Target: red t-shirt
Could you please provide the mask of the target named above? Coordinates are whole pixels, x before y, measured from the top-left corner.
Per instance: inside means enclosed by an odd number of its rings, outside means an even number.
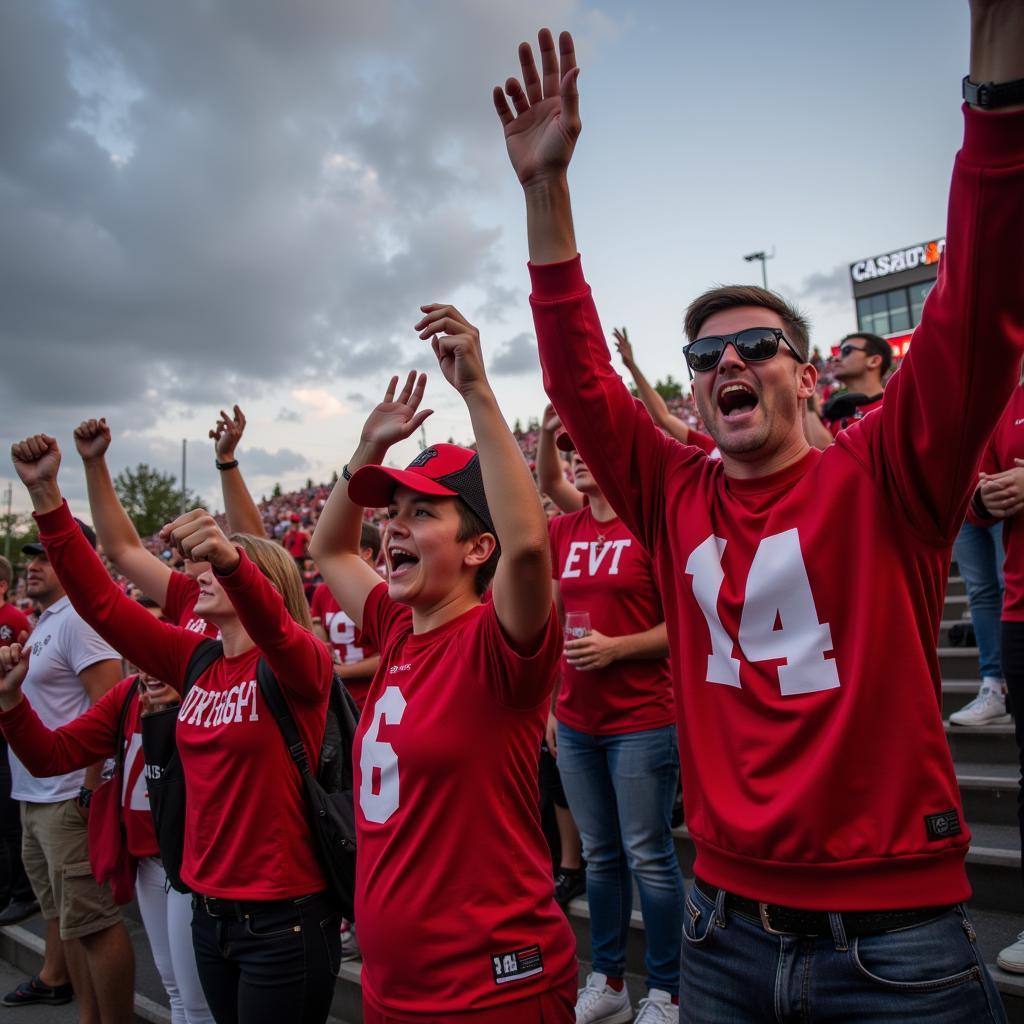
[[[644,632],[665,620],[650,558],[618,518],[598,524],[589,508],[553,518],[549,523],[554,578],[558,580],[564,612],[587,611],[592,629],[609,637]],[[619,660],[600,670],[580,671],[561,658],[561,685],[555,711],[557,719],[577,731],[597,735],[612,735],[668,726],[676,720],[667,658]]]
[[[357,730],[355,752],[357,859],[356,915],[363,958],[363,995],[390,1014],[431,1015],[431,1020],[520,1000],[566,983],[576,973],[575,938],[554,901],[550,857],[540,826],[537,765],[552,681],[562,642],[555,614],[532,656],[522,656],[508,644],[491,604],[482,604],[434,630],[414,636],[409,609],[391,600],[383,583],[369,594],[363,614],[362,631],[383,653]]]
[[[51,731],[41,721],[26,698],[9,712],[0,712],[0,727],[15,754],[32,774],[38,777],[62,775],[88,766],[101,759],[115,756],[115,742],[118,722],[130,689],[136,686],[136,676],[131,676],[118,683],[84,713],[64,726]],[[121,799],[127,849],[137,858],[159,855],[149,802],[141,737],[141,706],[136,692],[126,720],[123,741],[125,749]]]
[[[352,621],[341,609],[327,585],[321,582],[314,592],[311,604],[311,613],[314,618],[320,618],[328,635],[330,644],[340,664],[356,664],[377,654],[377,650],[368,642]],[[372,681],[372,674],[364,677],[348,678],[342,682],[361,711]]]
[[[193,577],[182,571],[174,571],[169,578],[166,597],[163,610],[166,619],[197,635],[218,639],[221,631],[216,626],[194,612],[194,607],[199,591],[198,583]]]
[[[712,437],[690,426],[688,436],[687,443],[698,447],[709,456],[715,456],[718,450],[717,443]]]
[[[5,646],[17,642],[22,632],[31,633],[32,627],[27,617],[15,606],[9,602],[5,602],[0,607],[0,645]]]
[[[868,910],[961,902],[971,894],[963,864],[970,843],[941,716],[941,685],[936,647],[953,541],[959,531],[985,444],[1010,396],[1024,352],[1024,268],[1017,256],[1024,233],[1024,112],[985,113],[965,108],[966,135],[953,175],[945,256],[908,354],[887,384],[884,404],[840,434],[835,443],[766,478],[727,477],[722,463],[663,437],[611,367],[606,338],[578,260],[532,268],[534,313],[546,391],[604,495],[654,559],[662,588],[676,689],[685,806],[697,853],[694,872],[711,883],[753,899],[821,910]],[[851,561],[850,551],[872,553]]]
[[[1005,557],[1003,568],[1005,583],[1002,611],[1002,621],[1024,622],[1024,512],[1002,520],[991,518],[983,520],[973,514],[969,517],[978,525],[989,526],[1000,522],[1004,523],[1002,535]],[[985,453],[981,468],[985,473],[994,474],[1016,467],[1014,459],[1024,459],[1024,386],[1018,385],[1001,417]]]
[[[260,643],[239,656],[219,658],[192,688],[179,709],[176,734],[187,791],[182,879],[198,893],[221,898],[267,900],[293,897],[324,890],[325,884],[306,816],[299,776],[271,712],[263,704],[255,675],[261,653],[276,675],[310,757],[315,765],[323,738],[332,672],[330,655],[325,645],[291,618],[279,593],[242,551],[235,571],[219,578],[247,634]],[[80,616],[128,660],[180,690],[191,654],[202,638],[199,634],[157,619],[118,590],[64,505],[36,518],[50,561]]]
[[[857,407],[850,416],[824,422],[834,437],[837,437],[842,430],[862,419],[870,412],[882,406],[884,391],[873,400]]]
[[[293,558],[300,558],[305,557],[309,539],[309,534],[295,526],[286,531],[282,539],[282,544]]]

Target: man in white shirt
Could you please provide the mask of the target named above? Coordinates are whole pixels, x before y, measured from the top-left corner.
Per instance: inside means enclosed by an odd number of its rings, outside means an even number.
[[[46,951],[41,972],[3,997],[4,1006],[69,1002],[73,990],[80,1003],[80,1024],[128,1024],[132,1018],[134,958],[129,936],[108,886],[99,886],[93,878],[88,858],[87,819],[89,797],[100,781],[102,764],[54,778],[34,778],[9,750],[13,797],[21,801],[24,864],[47,923]],[[73,610],[40,544],[28,544],[21,550],[30,557],[27,568],[27,592],[42,610],[30,639],[32,652],[23,692],[43,723],[53,730],[77,718],[121,678],[121,659]],[[95,546],[93,530],[80,523],[87,538]]]

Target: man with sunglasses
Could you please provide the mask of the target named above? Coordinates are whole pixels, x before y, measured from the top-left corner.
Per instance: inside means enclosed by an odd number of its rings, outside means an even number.
[[[882,404],[884,381],[892,365],[892,350],[888,342],[879,335],[868,332],[848,334],[842,339],[832,365],[832,376],[843,385],[844,391],[831,397],[822,410],[822,418],[833,439],[839,432]]]
[[[518,50],[524,78],[493,92],[509,155],[525,192],[535,319],[547,392],[602,492],[656,562],[669,631],[688,822],[697,853],[684,927],[680,1018],[692,1021],[794,1019],[957,1022],[1006,1019],[962,905],[971,892],[963,866],[969,842],[941,717],[936,642],[952,542],[962,521],[983,447],[1010,392],[1024,348],[1024,283],[1018,240],[1024,236],[1024,6],[1015,0],[973,0],[965,137],[952,177],[946,257],[909,352],[879,412],[850,427],[824,452],[807,445],[801,408],[817,383],[800,315],[763,288],[715,288],[688,308],[686,357],[699,410],[722,455],[720,463],[663,435],[615,374],[575,243],[566,171],[581,127],[572,37],[540,33],[540,70],[527,43]],[[839,582],[835,570],[855,550],[872,552],[873,560]]]

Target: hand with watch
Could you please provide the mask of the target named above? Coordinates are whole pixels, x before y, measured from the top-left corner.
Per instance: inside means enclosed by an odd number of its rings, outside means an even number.
[[[80,788],[76,802],[76,806],[83,819],[87,819],[92,796],[94,791],[90,788],[83,785]]]

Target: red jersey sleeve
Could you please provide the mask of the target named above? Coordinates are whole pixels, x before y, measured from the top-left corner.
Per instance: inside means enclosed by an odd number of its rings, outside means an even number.
[[[412,632],[411,612],[409,608],[390,599],[386,582],[382,581],[369,594],[364,605],[361,629],[361,634],[377,651],[384,652],[388,646],[404,634]]]
[[[57,776],[87,767],[102,758],[114,756],[118,720],[128,692],[137,683],[134,675],[119,682],[85,712],[67,724],[55,730],[47,729],[26,698],[10,711],[0,713],[0,727],[12,750],[30,772],[37,777]]]
[[[217,577],[228,595],[247,634],[254,640],[282,686],[298,696],[309,699],[319,699],[328,689],[333,676],[332,661],[326,645],[312,633],[298,624],[288,611],[281,595],[243,551],[239,549],[240,561],[233,571]]]
[[[705,454],[710,455],[716,450],[717,444],[712,437],[691,427],[688,433],[688,443],[701,449]]]
[[[937,278],[903,364],[887,384],[880,414],[870,415],[839,434],[836,442],[863,464],[885,492],[889,503],[923,541],[941,546],[951,543],[960,528],[984,447],[1015,386],[1024,345],[1024,267],[1017,255],[1024,232],[1024,112],[988,113],[965,108],[965,137],[952,174],[945,249]]]
[[[531,302],[538,339],[544,386],[565,427],[605,496],[629,530],[649,552],[658,548],[666,519],[664,483],[667,473],[698,473],[707,460],[701,449],[670,439],[656,426],[642,403],[631,396],[621,377],[613,369],[602,327],[578,257],[568,262],[530,267],[532,286]]]
[[[85,622],[127,659],[157,678],[177,687],[183,679],[190,655],[202,638],[175,625],[158,621],[141,605],[127,597],[113,581],[99,557],[88,542],[64,502],[58,509],[34,516],[49,559],[74,608]]]

